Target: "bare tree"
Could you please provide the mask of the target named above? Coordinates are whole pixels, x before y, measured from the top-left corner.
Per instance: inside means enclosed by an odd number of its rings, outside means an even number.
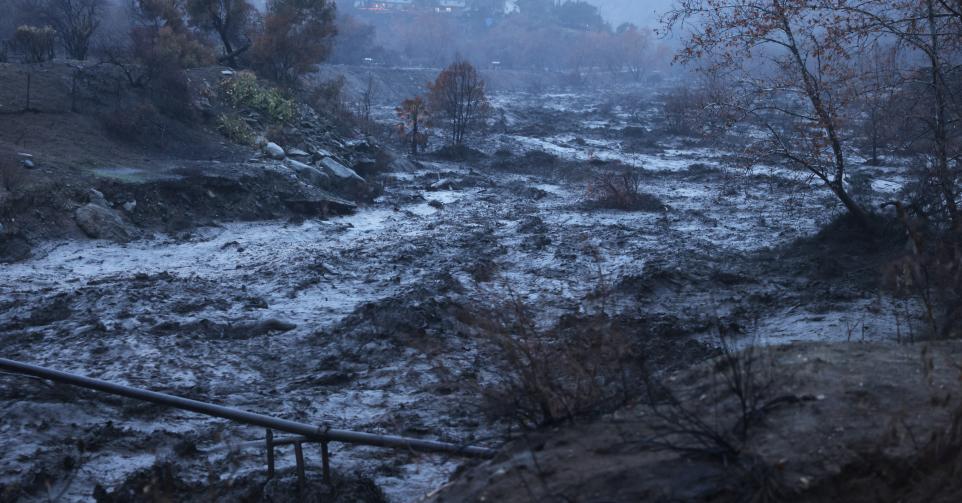
[[[944,210],[956,233],[962,234],[962,215],[959,208],[960,175],[956,166],[962,157],[962,149],[954,139],[959,137],[958,124],[962,114],[961,105],[952,88],[960,78],[960,50],[962,46],[962,3],[958,0],[849,0],[837,3],[836,11],[845,15],[845,25],[858,35],[873,40],[894,36],[911,56],[919,56],[927,63],[924,67],[914,70],[908,77],[913,80],[925,81],[928,92],[928,111],[922,119],[926,125],[933,145],[930,164],[931,176],[938,186]]]
[[[860,224],[869,227],[872,222],[867,212],[845,189],[846,148],[843,128],[847,121],[852,75],[847,61],[851,57],[848,34],[839,28],[836,16],[808,0],[744,0],[737,2],[722,0],[681,0],[664,20],[670,29],[685,25],[690,27],[680,59],[686,62],[704,58],[712,61],[712,67],[736,75],[741,92],[739,100],[717,105],[735,108],[745,117],[759,121],[766,132],[766,140],[755,145],[763,151],[811,174],[822,181]]]
[[[456,145],[462,145],[471,127],[481,119],[489,106],[485,91],[485,83],[473,65],[462,59],[458,59],[439,74],[434,83],[429,84],[429,105],[433,113],[447,122],[450,129],[452,142]]]
[[[45,0],[43,7],[44,18],[58,33],[67,55],[71,58],[79,60],[85,60],[89,51],[91,39],[101,23],[104,4],[104,0]]]
[[[187,0],[187,10],[192,24],[202,29],[214,31],[219,38],[223,47],[223,55],[220,59],[232,67],[237,65],[237,57],[251,47],[249,43],[241,45],[240,39],[244,28],[248,26],[253,8],[246,0]]]

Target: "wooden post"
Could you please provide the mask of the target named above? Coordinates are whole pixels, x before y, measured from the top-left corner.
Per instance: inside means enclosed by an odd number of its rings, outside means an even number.
[[[298,484],[300,489],[304,489],[306,484],[306,479],[304,461],[302,443],[298,442],[294,444],[295,449],[296,463],[296,467],[298,480]]]
[[[268,473],[267,474],[268,479],[273,478],[275,471],[275,459],[273,435],[272,429],[267,428],[266,433],[267,462]]]
[[[329,456],[330,456],[329,451],[328,442],[322,442],[321,445],[323,477],[324,484],[331,485],[330,467]]]

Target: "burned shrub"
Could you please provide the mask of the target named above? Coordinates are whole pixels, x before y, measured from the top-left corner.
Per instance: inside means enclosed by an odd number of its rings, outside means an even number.
[[[107,132],[114,137],[123,141],[135,143],[143,140],[148,137],[150,132],[161,119],[157,110],[153,105],[147,103],[127,108],[116,108],[101,115],[101,122]]]
[[[519,300],[511,300],[501,310],[500,330],[489,332],[488,339],[496,349],[499,357],[495,364],[497,379],[482,387],[483,409],[491,418],[505,420],[523,429],[533,429],[611,411],[626,403],[638,390],[638,360],[628,339],[605,314],[580,320],[571,327],[559,327],[547,333],[539,332]]]
[[[626,169],[619,172],[606,171],[595,176],[588,185],[587,192],[588,207],[604,209],[614,209],[628,211],[660,212],[666,210],[666,205],[655,196],[640,191],[641,180],[638,174],[630,169]]]
[[[24,168],[16,163],[12,155],[0,151],[0,191],[11,193],[15,192],[25,181],[26,175]]]
[[[16,48],[24,54],[25,62],[32,63],[37,63],[52,60],[55,54],[56,31],[49,26],[41,27],[22,25],[16,29],[13,40]]]
[[[896,202],[889,202],[882,207],[894,206],[907,234],[906,251],[887,263],[883,269],[883,285],[897,294],[916,299],[921,307],[921,318],[924,322],[922,333],[928,338],[942,339],[962,338],[962,251],[958,243],[961,238],[952,231],[925,226],[924,221],[911,215],[908,209]]]

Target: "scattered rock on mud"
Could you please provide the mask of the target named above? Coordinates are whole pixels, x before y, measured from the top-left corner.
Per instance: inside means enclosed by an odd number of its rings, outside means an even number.
[[[94,239],[104,239],[119,242],[130,242],[139,235],[139,231],[130,224],[115,210],[93,203],[89,203],[76,210],[75,215],[76,223],[85,234]]]

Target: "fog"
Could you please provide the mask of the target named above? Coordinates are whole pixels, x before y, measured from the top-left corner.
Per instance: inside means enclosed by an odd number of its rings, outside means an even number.
[[[658,24],[661,13],[670,8],[673,0],[595,0],[594,4],[598,6],[603,16],[615,25],[625,22],[631,22],[639,25],[654,26]]]

